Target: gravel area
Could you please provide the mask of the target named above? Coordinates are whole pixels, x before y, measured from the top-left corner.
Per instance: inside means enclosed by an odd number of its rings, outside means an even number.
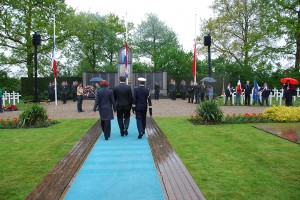
[[[60,100],[56,106],[54,102],[48,103],[40,103],[47,107],[48,116],[55,119],[64,118],[98,118],[100,114],[96,113],[95,116],[92,111],[94,102],[93,100],[83,100],[83,110],[86,112],[78,113],[77,110],[77,103],[69,100],[66,104],[62,104]],[[153,116],[171,117],[172,116],[190,116],[195,114],[196,104],[187,103],[187,100],[178,99],[175,101],[168,99],[162,99],[158,100],[152,100],[153,108]],[[233,114],[258,113],[262,113],[266,107],[254,106],[221,106],[221,108],[225,114]],[[18,117],[21,111],[14,111],[12,112],[8,112],[0,113],[0,118],[11,118]]]

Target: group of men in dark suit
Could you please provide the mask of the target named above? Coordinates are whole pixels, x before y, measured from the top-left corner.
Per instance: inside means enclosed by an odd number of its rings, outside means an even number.
[[[138,78],[139,83],[139,87],[135,88],[132,96],[131,87],[125,83],[126,81],[126,77],[122,76],[118,79],[120,80],[120,84],[111,91],[108,87],[108,82],[104,80],[100,83],[101,89],[97,92],[93,111],[95,112],[98,106],[101,120],[101,124],[104,134],[106,141],[110,137],[111,127],[110,121],[113,119],[113,111],[117,113],[117,118],[121,136],[128,136],[128,129],[130,121],[130,115],[131,109],[134,114],[136,114],[137,127],[138,131],[138,139],[141,139],[145,132],[147,111],[149,106],[150,117],[152,114],[152,105],[150,93],[149,89],[145,88],[145,78]]]

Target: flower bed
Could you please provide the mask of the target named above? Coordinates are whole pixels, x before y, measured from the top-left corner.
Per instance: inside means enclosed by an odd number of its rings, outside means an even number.
[[[229,114],[225,116],[224,117],[221,123],[218,124],[233,124],[252,123],[268,123],[273,121],[269,119],[269,118],[261,113],[255,114],[257,113],[253,113],[251,114],[248,113],[244,114],[233,114],[231,115]],[[202,117],[197,114],[196,115],[192,115],[190,121],[191,122],[194,124],[198,125],[209,124],[214,124],[212,123],[206,122]]]
[[[59,122],[56,120],[52,120],[54,119],[49,118],[46,120],[36,121],[34,125],[28,126],[22,126],[21,123],[18,118],[10,118],[4,119],[0,118],[0,129],[7,129],[24,128],[35,128],[48,127],[52,125],[56,124]]]

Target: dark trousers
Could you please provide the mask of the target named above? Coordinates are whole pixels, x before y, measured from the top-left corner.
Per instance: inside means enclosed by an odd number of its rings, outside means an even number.
[[[77,99],[77,93],[75,92],[76,93],[72,93],[73,102],[75,102]]]
[[[285,102],[286,106],[293,106],[293,97],[291,93],[286,93],[285,98]]]
[[[62,102],[65,103],[66,103],[67,99],[67,94],[66,93],[62,93]]]
[[[245,105],[250,105],[250,94],[245,94]]]
[[[124,135],[124,130],[127,129],[128,129],[130,121],[130,108],[129,110],[123,109],[117,109],[117,116],[118,124],[122,135],[123,133]]]
[[[78,112],[81,112],[82,111],[82,107],[83,97],[82,95],[78,95],[77,98],[77,108]]]
[[[181,97],[184,101],[186,98],[186,93],[187,92],[183,91],[181,93]]]
[[[101,127],[104,134],[105,140],[106,140],[110,137],[111,133],[111,121],[109,120],[101,120]]]
[[[138,132],[141,133],[145,134],[146,122],[146,120],[147,110],[144,110],[140,111],[136,111],[136,120],[137,124]]]
[[[176,91],[171,91],[170,96],[171,94],[171,99],[174,100],[176,100]]]
[[[201,93],[200,95],[202,103],[204,101],[205,93]]]
[[[194,97],[194,93],[189,93],[188,99],[188,103],[193,103]]]
[[[155,99],[158,100],[159,100],[159,91],[155,91]]]
[[[225,101],[225,105],[227,105],[228,99],[229,97],[230,99],[230,105],[232,105],[232,96],[230,95],[231,96],[226,96]]]
[[[197,105],[200,101],[200,93],[195,93],[195,102]]]
[[[262,107],[264,105],[264,101],[266,101],[266,105],[269,106],[269,97],[266,97],[262,96],[262,105],[261,103]]]
[[[3,103],[3,98],[0,98],[0,113],[4,112],[3,111],[2,105]]]

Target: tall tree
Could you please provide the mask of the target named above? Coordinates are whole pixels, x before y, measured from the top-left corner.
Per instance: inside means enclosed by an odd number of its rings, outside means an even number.
[[[250,73],[255,70],[259,63],[264,62],[273,56],[271,51],[266,52],[265,46],[271,46],[273,40],[264,34],[264,25],[260,19],[261,15],[261,10],[259,7],[259,2],[256,0],[215,0],[211,7],[216,16],[208,20],[204,20],[204,24],[202,28],[202,34],[209,32],[212,37],[212,52],[222,55],[238,64],[242,68],[244,73],[252,74]]]
[[[265,23],[270,37],[275,36],[281,39],[280,48],[272,48],[271,50],[282,54],[285,58],[294,60],[294,65],[295,71],[299,72],[300,66],[300,0],[262,0],[260,8],[262,8],[264,12],[263,13],[263,19],[268,23]]]
[[[153,66],[153,70],[156,71],[161,70],[167,62],[161,62],[164,55],[168,53],[168,51],[172,51],[175,49],[179,48],[178,40],[176,34],[170,28],[166,26],[164,22],[160,21],[156,14],[146,14],[147,18],[146,20],[141,22],[138,26],[136,31],[134,34],[134,44],[139,55],[151,59]]]
[[[32,35],[36,30],[41,35],[42,41],[42,45],[39,49],[39,59],[43,64],[43,60],[48,60],[45,64],[39,65],[39,73],[42,74],[48,70],[43,68],[46,64],[49,69],[50,67],[50,54],[52,45],[50,39],[52,40],[53,30],[53,15],[56,14],[57,22],[57,36],[62,38],[57,41],[64,41],[63,37],[67,37],[67,31],[63,30],[62,22],[67,21],[67,15],[74,11],[66,7],[65,0],[46,0],[42,1],[32,0],[6,0],[0,2],[0,24],[1,28],[0,33],[0,46],[2,50],[0,57],[0,66],[17,66],[26,70],[28,78],[33,78],[33,60],[34,50],[32,42]]]

